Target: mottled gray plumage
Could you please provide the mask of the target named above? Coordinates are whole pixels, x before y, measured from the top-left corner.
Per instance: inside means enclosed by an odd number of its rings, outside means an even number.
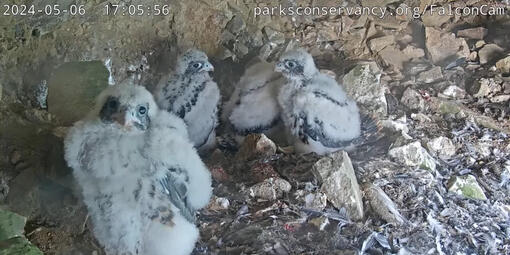
[[[177,59],[177,64],[173,73],[165,80],[158,85],[154,93],[157,104],[163,109],[173,113],[182,118],[188,126],[188,132],[191,140],[198,150],[206,150],[214,147],[216,134],[215,129],[218,123],[217,113],[220,96],[219,90],[217,85],[210,76],[208,72],[214,70],[206,54],[197,50],[189,50]]]
[[[320,73],[315,64],[311,55],[304,50],[300,49],[287,52],[282,55],[276,66],[276,71],[281,72],[287,79],[286,84],[279,90],[278,101],[282,110],[282,118],[287,129],[290,139],[294,145],[297,152],[304,153],[314,152],[318,154],[324,154],[338,150],[348,148],[352,145],[352,141],[360,136],[360,117],[358,108],[355,102],[348,97],[340,85],[328,75]]]
[[[90,213],[95,236],[104,247],[107,254],[144,254],[161,255],[169,253],[185,255],[191,253],[198,236],[198,230],[192,222],[196,210],[206,205],[211,195],[211,184],[210,173],[200,159],[188,138],[186,127],[181,119],[165,111],[159,110],[150,93],[142,87],[127,83],[110,87],[99,96],[96,107],[87,118],[76,123],[65,138],[65,157],[69,166],[73,168],[73,174],[81,189],[84,201]]]

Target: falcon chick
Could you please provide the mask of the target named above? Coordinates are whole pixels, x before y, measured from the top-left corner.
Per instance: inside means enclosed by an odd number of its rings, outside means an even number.
[[[282,73],[286,80],[278,95],[278,101],[282,110],[282,118],[286,127],[289,131],[289,139],[294,144],[296,152],[303,153],[315,152],[320,155],[335,151],[352,147],[352,140],[360,136],[360,115],[356,103],[348,97],[340,85],[334,79],[327,75],[319,72],[311,55],[302,49],[285,52],[280,58],[276,65],[275,70]]]
[[[206,151],[214,147],[216,143],[216,134],[215,129],[218,123],[217,113],[220,94],[218,87],[211,77],[208,72],[213,71],[214,67],[210,63],[206,54],[200,51],[192,49],[187,51],[177,60],[177,64],[173,74],[171,74],[167,81],[160,83],[154,92],[156,101],[160,108],[166,110],[175,114],[183,119],[187,125],[190,138],[196,148],[202,151]]]
[[[281,74],[274,71],[274,65],[261,60],[261,61],[250,66],[245,72],[238,83],[230,99],[225,106],[224,112],[227,116],[223,117],[229,120],[236,135],[236,139],[240,143],[247,134],[252,133],[263,133],[275,141],[279,139],[278,135],[283,128],[283,124],[280,119],[280,107],[277,100],[278,91],[285,81]]]
[[[199,236],[199,232],[193,221],[195,212],[207,204],[212,193],[210,173],[199,157],[188,138],[185,124],[181,119],[158,108],[151,94],[143,87],[130,84],[124,84],[110,87],[99,95],[95,109],[86,118],[76,123],[70,130],[65,139],[65,158],[69,166],[74,169],[73,174],[79,186],[93,223],[93,233],[108,254],[140,254],[157,255],[170,254],[186,255],[191,253]]]

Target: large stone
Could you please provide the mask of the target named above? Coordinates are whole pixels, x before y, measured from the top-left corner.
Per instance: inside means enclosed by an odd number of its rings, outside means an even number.
[[[456,176],[451,178],[448,183],[448,187],[449,191],[463,196],[469,198],[475,199],[486,200],[487,198],[482,189],[479,185],[476,179],[473,175],[467,175],[465,176]]]
[[[400,213],[396,205],[395,204],[380,187],[372,184],[364,185],[364,193],[374,213],[375,213],[384,220],[389,223],[397,224],[398,225],[403,224],[406,220]]]
[[[318,161],[313,165],[312,170],[315,176],[321,185],[320,191],[326,195],[328,200],[338,209],[342,208],[346,209],[351,219],[356,220],[361,220],[364,214],[362,198],[359,185],[350,159],[346,151],[339,151],[323,158]]]
[[[497,59],[503,54],[504,50],[504,49],[499,46],[495,44],[487,44],[480,49],[478,53],[479,57],[480,64],[486,64],[493,61]]]
[[[49,112],[55,115],[62,124],[66,125],[70,125],[78,120],[82,119],[94,106],[97,95],[108,86],[108,80],[109,74],[102,62],[96,61],[90,62],[79,62],[67,63],[58,68],[48,83],[48,108]]]
[[[462,57],[468,57],[470,53],[469,48],[465,40],[461,38],[457,38],[454,33],[444,33],[439,30],[432,27],[428,27],[425,29],[426,33],[426,46],[429,53],[432,61],[437,64],[442,63],[446,61],[450,61]]]
[[[385,88],[381,85],[380,78],[382,73],[375,62],[369,62],[371,63],[357,65],[348,73],[343,78],[343,84],[347,93],[351,96],[360,104],[367,108],[371,112],[384,117],[387,113],[387,104],[385,96]]]
[[[427,147],[431,153],[432,153],[440,157],[445,159],[449,159],[450,158],[456,154],[456,148],[452,141],[449,138],[441,136],[433,139],[428,142],[427,143]]]
[[[24,228],[27,220],[26,218],[22,216],[12,212],[3,210],[0,210],[0,241],[5,240],[16,237],[22,236],[24,232]]]
[[[388,153],[391,158],[397,162],[401,163],[407,166],[416,167],[428,170],[435,171],[436,167],[436,163],[433,157],[428,153],[426,149],[422,147],[420,141],[415,141],[415,142],[402,146],[390,149]]]
[[[505,58],[504,58],[500,60],[496,63],[496,68],[501,72],[505,74],[506,74],[510,73],[510,56]],[[1,94],[1,87],[0,89],[0,96]]]

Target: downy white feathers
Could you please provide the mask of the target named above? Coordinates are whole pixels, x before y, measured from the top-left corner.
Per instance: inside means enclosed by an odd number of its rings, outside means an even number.
[[[360,115],[356,103],[348,97],[342,88],[334,79],[327,75],[319,72],[314,63],[312,56],[304,50],[300,49],[284,53],[276,65],[275,70],[282,73],[287,80],[285,84],[280,90],[278,97],[278,101],[282,111],[281,115],[291,140],[297,152],[302,153],[314,152],[320,155],[351,147],[351,141],[360,135]]]
[[[161,255],[170,253],[181,255],[191,254],[198,236],[198,230],[193,223],[194,212],[207,204],[212,193],[210,173],[200,159],[188,138],[186,127],[181,119],[164,111],[159,110],[151,95],[145,88],[127,83],[110,87],[98,97],[96,107],[87,118],[76,123],[65,139],[65,158],[69,166],[73,168],[73,174],[81,189],[84,201],[90,213],[95,236],[104,247],[107,254],[142,254]]]

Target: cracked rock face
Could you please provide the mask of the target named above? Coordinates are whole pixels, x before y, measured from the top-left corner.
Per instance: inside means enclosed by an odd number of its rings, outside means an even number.
[[[346,151],[339,151],[316,162],[312,169],[314,174],[320,183],[322,183],[320,190],[326,195],[328,200],[338,209],[342,208],[346,209],[350,218],[356,220],[362,219],[364,214],[362,198],[360,190],[354,170],[350,159]]]
[[[487,198],[482,189],[479,185],[476,179],[473,175],[467,175],[465,176],[460,176],[452,177],[449,182],[449,191],[463,196],[468,198],[486,200]]]
[[[343,85],[345,88],[347,93],[355,99],[358,103],[367,107],[374,114],[384,116],[387,114],[387,103],[385,97],[385,87],[381,84],[380,79],[381,74],[379,68],[375,62],[364,64],[355,66],[352,70],[343,77]]]
[[[440,63],[451,60],[454,60],[461,57],[468,57],[470,53],[469,48],[465,40],[461,38],[457,38],[454,33],[444,33],[437,29],[432,27],[427,27],[425,30],[426,36],[426,45],[431,59],[433,63]]]
[[[436,163],[434,158],[428,153],[426,149],[422,147],[420,141],[416,141],[409,144],[399,147],[394,148],[389,150],[388,154],[392,159],[405,165],[413,167],[417,167],[428,170],[435,171],[436,167]]]
[[[456,152],[456,148],[452,141],[449,138],[445,137],[438,137],[433,139],[427,143],[427,148],[433,153],[439,156],[439,157],[447,159],[452,157]]]

